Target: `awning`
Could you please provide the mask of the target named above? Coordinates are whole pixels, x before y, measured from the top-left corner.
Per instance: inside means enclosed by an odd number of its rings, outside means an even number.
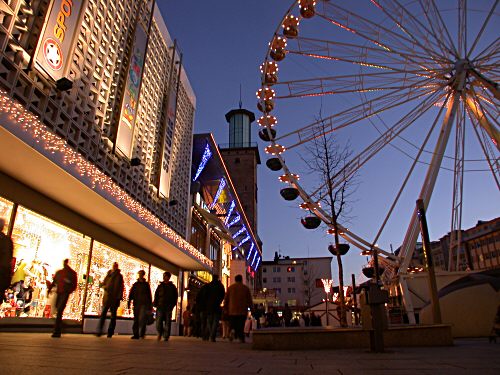
[[[138,214],[130,211],[110,194],[106,197],[106,191],[88,186],[89,181],[75,173],[75,166],[64,162],[63,155],[57,151],[53,154],[43,147],[43,142],[37,143],[30,130],[23,129],[22,125],[15,123],[5,112],[0,114],[0,171],[14,179],[41,193],[51,199],[123,238],[181,268],[189,270],[210,270],[211,261],[196,251],[187,242],[170,230],[168,236],[162,233],[162,227],[156,228],[141,219]],[[4,189],[0,185],[0,192]]]

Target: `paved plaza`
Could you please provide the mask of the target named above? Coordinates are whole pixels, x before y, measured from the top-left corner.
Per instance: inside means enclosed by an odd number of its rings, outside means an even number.
[[[500,374],[500,343],[490,345],[486,339],[457,340],[454,347],[414,348],[394,348],[385,353],[374,354],[363,350],[284,351],[258,351],[250,349],[252,344],[220,341],[216,343],[206,342],[194,338],[174,337],[168,342],[158,342],[153,336],[143,340],[131,340],[129,336],[116,336],[111,339],[89,335],[67,334],[59,339],[52,339],[48,333],[0,333],[0,370],[1,375],[22,374],[160,374],[318,374],[337,374],[341,375],[360,374],[471,374],[486,375]]]

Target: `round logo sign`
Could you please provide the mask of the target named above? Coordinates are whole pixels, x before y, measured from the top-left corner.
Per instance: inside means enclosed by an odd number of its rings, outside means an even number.
[[[45,59],[49,66],[54,70],[60,70],[63,64],[63,56],[61,48],[57,42],[53,38],[49,38],[44,41],[43,47],[43,51]]]

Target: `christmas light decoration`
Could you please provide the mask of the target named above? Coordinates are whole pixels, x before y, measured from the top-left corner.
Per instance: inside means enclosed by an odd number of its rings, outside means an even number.
[[[80,154],[69,146],[66,141],[48,130],[46,126],[33,114],[28,111],[20,104],[11,99],[4,90],[0,90],[0,112],[8,115],[10,121],[20,126],[21,130],[30,135],[36,143],[41,144],[44,150],[52,154],[61,156],[65,165],[74,167],[74,171],[81,177],[89,179],[89,187],[94,190],[98,188],[114,199],[115,204],[123,205],[128,212],[139,219],[142,223],[146,224],[170,242],[208,267],[213,267],[213,262],[200,252],[136,200],[134,199],[115,182],[95,165],[88,161]]]
[[[238,243],[238,246],[241,246],[242,245],[251,239],[250,235],[247,235],[245,238]]]
[[[210,148],[208,142],[204,150],[204,152],[196,173],[193,179],[193,181],[196,181],[205,167],[208,161],[211,157],[213,154]]]
[[[235,238],[242,234],[242,233],[247,231],[247,229],[243,224],[243,227],[236,232],[236,233],[231,236],[234,238]]]
[[[251,255],[254,248],[254,243],[252,243],[247,255],[246,260],[247,258],[247,262],[248,261]]]
[[[235,224],[240,221],[241,217],[239,214],[227,225],[227,228],[229,228]]]
[[[251,265],[253,268],[253,264],[255,263],[256,258],[258,254],[258,252],[255,252],[254,256],[252,260]]]
[[[217,202],[222,192],[226,185],[226,180],[222,177],[220,181],[219,186],[212,203],[210,208],[213,208]]]
[[[231,215],[232,215],[233,211],[236,206],[236,204],[234,200],[232,200],[230,206],[224,223],[226,226],[229,220]]]
[[[261,257],[260,255],[257,259],[257,262],[254,268],[256,271],[258,268],[262,258]]]

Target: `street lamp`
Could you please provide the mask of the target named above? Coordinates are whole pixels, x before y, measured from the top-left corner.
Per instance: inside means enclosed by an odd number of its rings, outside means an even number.
[[[328,306],[329,294],[332,288],[333,280],[329,279],[321,279],[322,282],[324,287],[324,290],[326,294],[326,299],[325,301],[326,305],[325,311],[326,309],[326,325],[329,326],[329,315]]]

